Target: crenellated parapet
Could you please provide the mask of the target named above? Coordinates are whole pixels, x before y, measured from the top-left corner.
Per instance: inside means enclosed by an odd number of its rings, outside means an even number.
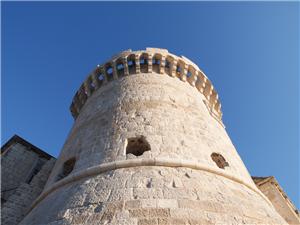
[[[70,110],[74,118],[76,119],[88,98],[98,89],[110,82],[119,78],[135,74],[144,73],[155,73],[169,76],[180,79],[181,81],[189,83],[191,86],[196,88],[199,92],[205,96],[206,100],[205,104],[213,117],[220,121],[222,120],[221,104],[217,93],[212,84],[205,74],[199,68],[199,67],[184,56],[179,57],[168,52],[168,50],[155,48],[146,48],[146,50],[137,51],[127,50],[120,53],[112,57],[112,59],[102,65],[98,65],[86,79],[80,87],[73,98]]]

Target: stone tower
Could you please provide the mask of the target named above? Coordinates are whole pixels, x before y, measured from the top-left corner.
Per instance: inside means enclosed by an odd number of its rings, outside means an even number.
[[[216,91],[206,75],[192,62],[186,58],[174,55],[163,49],[148,48],[144,51],[124,51],[98,67],[88,76],[75,95],[70,108],[75,122],[67,139],[43,192],[35,202],[21,224],[25,225],[92,224],[126,224],[130,225],[157,224],[285,224],[270,202],[256,187],[226,132],[222,120],[221,105]]]

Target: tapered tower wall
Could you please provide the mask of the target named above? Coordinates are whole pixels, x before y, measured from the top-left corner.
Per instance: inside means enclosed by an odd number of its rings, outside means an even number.
[[[285,224],[284,220],[276,212],[267,198],[258,190],[228,136],[222,122],[221,106],[216,92],[209,80],[199,68],[185,57],[178,57],[160,49],[148,49],[144,51],[126,51],[116,56],[110,61],[97,68],[86,80],[74,97],[71,107],[75,122],[42,194],[36,201],[22,224],[195,224],[233,224],[246,223]],[[71,165],[65,165],[71,161]]]

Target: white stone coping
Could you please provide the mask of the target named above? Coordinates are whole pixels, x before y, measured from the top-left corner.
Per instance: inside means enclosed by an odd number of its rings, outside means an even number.
[[[193,87],[197,88],[200,93],[204,95],[208,103],[210,113],[215,115],[214,118],[220,121],[222,120],[221,104],[217,93],[212,84],[202,70],[200,70],[198,66],[190,60],[183,56],[179,57],[170,53],[166,49],[152,48],[146,48],[146,50],[133,51],[129,50],[124,51],[114,56],[108,61],[98,66],[88,76],[74,96],[70,108],[72,115],[76,119],[86,101],[95,91],[108,83],[108,82],[119,79],[120,77],[127,76],[132,74],[149,73],[155,72],[161,74],[168,75],[188,83]],[[141,69],[140,61],[141,56],[149,62],[142,67],[147,67],[146,72]],[[152,65],[155,58],[161,62],[157,65]],[[133,60],[135,64],[132,68],[127,62]],[[109,67],[111,71],[109,76],[107,70]],[[166,67],[166,62],[169,62],[169,67]],[[101,79],[98,78],[101,73]],[[117,69],[120,64],[121,68]],[[176,70],[180,67],[180,71]]]
[[[40,202],[44,199],[51,193],[57,189],[62,187],[66,185],[88,177],[94,176],[105,172],[118,169],[125,168],[144,166],[151,166],[174,167],[181,167],[199,170],[207,172],[221,176],[243,185],[256,193],[262,197],[269,205],[273,207],[272,203],[269,200],[256,186],[254,183],[250,183],[246,182],[230,173],[221,169],[209,166],[192,161],[187,160],[164,158],[155,158],[151,159],[131,159],[105,163],[85,169],[85,170],[74,173],[55,183],[51,186],[42,192],[32,205],[28,213]]]

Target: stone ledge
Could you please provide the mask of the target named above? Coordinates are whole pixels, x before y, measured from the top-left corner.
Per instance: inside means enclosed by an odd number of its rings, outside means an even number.
[[[91,167],[83,171],[72,174],[61,180],[55,183],[43,192],[35,201],[31,207],[28,213],[40,202],[47,196],[55,190],[64,186],[70,183],[72,183],[81,179],[97,175],[107,171],[124,168],[144,166],[155,166],[174,167],[176,168],[181,167],[199,170],[215,174],[226,178],[243,185],[256,193],[262,197],[268,204],[272,206],[272,204],[257,188],[254,184],[250,184],[235,176],[218,168],[216,168],[195,162],[184,160],[177,159],[159,158],[155,158],[151,159],[131,159],[114,162],[106,163],[97,166]]]

